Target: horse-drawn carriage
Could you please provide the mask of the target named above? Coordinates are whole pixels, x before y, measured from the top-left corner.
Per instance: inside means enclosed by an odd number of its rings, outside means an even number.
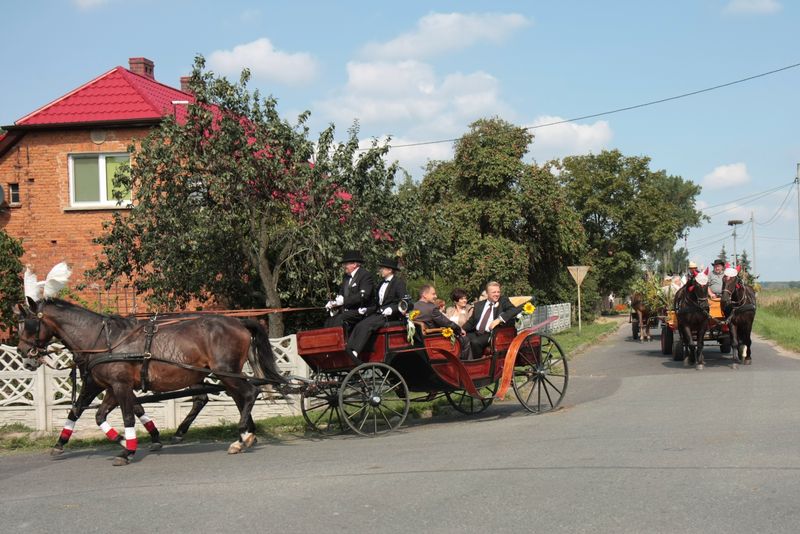
[[[399,427],[405,419],[411,402],[429,401],[443,394],[454,409],[467,414],[479,413],[489,407],[495,399],[503,399],[510,386],[524,408],[533,413],[544,413],[558,408],[565,394],[568,382],[568,367],[564,352],[553,338],[537,331],[556,318],[546,321],[518,333],[513,325],[496,327],[486,351],[477,359],[464,361],[460,359],[460,340],[445,328],[427,329],[420,323],[411,335],[405,322],[390,324],[377,331],[370,350],[359,355],[359,362],[346,354],[343,328],[337,327],[301,332],[297,334],[298,352],[313,371],[313,381],[303,391],[303,415],[312,428],[324,434],[333,434],[349,429],[359,434],[372,436],[389,432]]]
[[[727,354],[731,352],[731,341],[729,328],[722,310],[720,299],[708,299],[709,307],[706,329],[703,338],[704,342],[715,341],[719,343],[720,353]],[[667,311],[666,319],[661,329],[661,346],[662,354],[672,354],[673,361],[682,361],[685,356],[683,343],[678,333],[678,322],[676,310]],[[698,333],[695,328],[692,334]]]
[[[198,396],[224,389],[236,402],[240,412],[238,441],[231,444],[227,452],[236,454],[255,444],[255,424],[250,413],[262,386],[269,386],[285,394],[300,393],[303,400],[302,412],[310,426],[324,433],[335,433],[347,427],[362,435],[376,435],[396,429],[405,419],[411,402],[444,394],[455,409],[467,413],[479,413],[512,388],[521,404],[530,412],[541,413],[557,409],[566,391],[569,376],[565,354],[553,338],[537,331],[556,317],[517,333],[515,326],[495,327],[488,350],[473,361],[460,361],[460,341],[447,329],[426,330],[421,323],[414,334],[406,323],[388,325],[377,332],[370,350],[365,350],[358,361],[346,354],[343,326],[298,333],[298,351],[314,372],[311,380],[280,375],[263,325],[238,313],[227,315],[196,312],[162,316],[154,315],[148,321],[100,314],[54,297],[60,287],[46,286],[43,295],[26,287],[27,304],[16,306],[19,322],[19,349],[25,369],[34,370],[44,363],[52,338],[58,339],[72,352],[83,382],[52,453],[59,454],[68,441],[80,415],[101,392],[105,394],[95,419],[105,434],[124,448],[114,465],[127,465],[137,450],[135,418],[139,418],[150,434],[154,447],[160,448],[159,432],[143,409],[142,403],[184,396]],[[106,415],[118,405],[123,414],[124,437],[106,422]],[[257,376],[244,375],[242,369],[249,359]],[[409,391],[423,391],[428,395],[413,400]],[[134,391],[152,391],[150,398],[136,397]],[[70,273],[65,265],[59,268],[67,279]],[[208,377],[218,378],[220,384],[206,383]],[[73,395],[76,375],[73,371]]]

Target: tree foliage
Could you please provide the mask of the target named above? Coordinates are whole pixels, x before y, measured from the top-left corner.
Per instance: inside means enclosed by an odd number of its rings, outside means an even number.
[[[560,179],[565,188],[568,199],[580,215],[595,262],[593,267],[603,275],[599,282],[601,292],[621,291],[636,274],[640,263],[646,254],[655,254],[666,246],[672,248],[681,234],[689,227],[699,226],[703,216],[695,207],[695,200],[700,191],[700,187],[677,176],[668,175],[664,170],[655,171],[649,170],[650,158],[625,156],[615,149],[591,155],[566,157],[562,160]]]
[[[23,303],[23,283],[22,274],[24,267],[20,260],[24,252],[21,241],[13,238],[4,230],[0,228],[0,328],[10,329],[16,326],[13,311],[14,304]]]
[[[111,284],[116,278],[126,278],[158,308],[171,309],[196,301],[214,301],[227,307],[319,303],[333,290],[338,258],[344,249],[360,248],[372,258],[395,245],[375,238],[394,231],[382,215],[392,210],[395,167],[385,164],[386,147],[374,142],[368,150],[359,150],[357,123],[350,128],[346,142],[334,142],[335,127],[331,125],[312,142],[307,125],[308,112],[301,114],[293,125],[279,117],[276,100],[249,91],[247,70],[236,84],[205,70],[203,57],[197,56],[190,84],[196,100],[188,109],[184,119],[167,118],[136,146],[131,146],[131,165],[115,176],[115,184],[135,193],[128,213],[116,213],[99,240],[104,254],[92,274]],[[283,335],[281,315],[270,315],[270,336]]]
[[[479,120],[470,125],[470,130],[456,142],[454,160],[431,162],[419,187],[420,208],[419,219],[432,238],[416,250],[423,273],[430,277],[435,269],[448,274],[476,296],[488,280],[501,281],[506,294],[528,294],[532,291],[546,301],[561,298],[569,286],[565,266],[577,260],[584,248],[584,234],[577,216],[567,202],[551,169],[525,163],[523,159],[533,138],[528,131],[497,118]]]

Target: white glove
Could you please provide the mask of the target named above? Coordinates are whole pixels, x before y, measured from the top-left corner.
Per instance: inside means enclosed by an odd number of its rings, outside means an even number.
[[[330,311],[335,305],[335,301],[331,300],[327,302],[324,307],[328,310]]]
[[[361,315],[365,315],[366,313],[367,308],[365,307],[363,307],[358,309],[358,313]]]
[[[386,307],[382,312],[383,315],[387,317],[392,315],[393,312],[391,308],[390,307]]]
[[[334,302],[338,306],[342,306],[343,304],[343,296],[338,294]]]

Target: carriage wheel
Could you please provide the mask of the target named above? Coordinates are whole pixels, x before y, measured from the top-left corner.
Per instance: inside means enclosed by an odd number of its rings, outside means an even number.
[[[632,323],[632,339],[635,340],[639,340],[640,336],[640,326],[637,319],[633,322]]]
[[[489,397],[482,400],[473,397],[464,390],[457,390],[445,393],[447,400],[454,409],[466,415],[474,415],[485,411],[492,403],[494,399],[494,394],[497,389],[497,383],[477,389],[483,397]]]
[[[342,433],[347,427],[342,419],[339,407],[339,386],[341,382],[341,376],[320,374],[313,377],[315,381],[301,392],[301,410],[304,418],[310,428],[324,435],[334,435]]]
[[[660,343],[661,341],[661,350],[662,354],[666,355],[671,354],[673,342],[673,331],[666,325],[662,325],[661,330]]]
[[[343,381],[339,393],[339,406],[344,421],[352,430],[361,435],[374,436],[391,432],[400,426],[406,418],[410,404],[408,390],[405,380],[394,368],[382,363],[367,363],[359,366],[349,372]]]
[[[684,347],[682,339],[679,334],[678,336],[674,338],[672,349],[672,357],[673,361],[683,361],[684,357]]]
[[[553,338],[546,334],[532,333],[525,338],[515,358],[517,358],[512,385],[516,397],[527,411],[537,414],[548,412],[557,408],[563,399],[567,388],[568,380],[568,367],[565,354],[558,343]],[[536,337],[540,340],[538,344]]]

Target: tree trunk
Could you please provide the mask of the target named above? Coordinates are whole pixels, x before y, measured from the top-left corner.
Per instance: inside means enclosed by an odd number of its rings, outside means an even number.
[[[262,255],[258,262],[259,276],[266,295],[266,306],[270,308],[278,308],[282,307],[281,299],[277,290],[277,280],[274,279],[274,275],[268,260]],[[284,333],[284,323],[282,313],[273,313],[268,316],[268,333],[271,338],[283,337]]]

